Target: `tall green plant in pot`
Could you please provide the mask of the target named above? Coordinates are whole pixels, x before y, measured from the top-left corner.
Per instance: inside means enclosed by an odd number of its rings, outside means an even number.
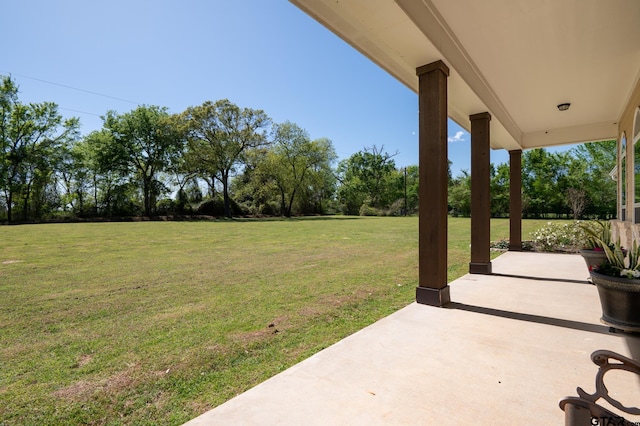
[[[624,250],[618,241],[612,248],[603,243],[603,248],[607,258],[605,262],[600,266],[591,270],[591,280],[597,286],[602,309],[602,322],[615,328],[631,332],[640,332],[640,248],[635,240],[630,250]]]
[[[608,247],[613,250],[614,246],[611,235],[611,223],[608,221],[592,221],[579,224],[582,231],[583,231],[585,239],[585,246],[580,252],[586,264],[589,271],[600,267],[607,259],[604,247]]]

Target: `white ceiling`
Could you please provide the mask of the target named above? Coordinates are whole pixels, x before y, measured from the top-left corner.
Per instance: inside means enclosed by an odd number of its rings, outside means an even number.
[[[486,111],[492,113],[491,130],[493,148],[521,149],[616,138],[618,120],[633,88],[640,77],[640,0],[289,0],[295,4],[417,93],[416,67],[441,59],[450,67],[449,88],[449,116],[464,128],[469,129],[468,115]],[[564,102],[572,103],[568,111],[558,112],[557,105]]]

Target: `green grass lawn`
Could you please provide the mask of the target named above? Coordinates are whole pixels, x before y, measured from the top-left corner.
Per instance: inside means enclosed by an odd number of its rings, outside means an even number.
[[[88,424],[181,424],[413,301],[417,284],[417,218],[352,218],[338,217],[256,221],[97,223],[0,226],[0,425]],[[469,259],[470,219],[451,218],[449,222],[449,281],[467,272]],[[508,219],[492,220],[492,239],[508,238]],[[524,221],[523,237],[545,221]]]

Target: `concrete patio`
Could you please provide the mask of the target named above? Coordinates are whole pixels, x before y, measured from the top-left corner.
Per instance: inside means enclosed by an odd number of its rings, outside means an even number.
[[[362,330],[189,422],[189,426],[218,425],[263,425],[428,424],[449,425],[472,424],[514,425],[533,424],[564,424],[564,414],[557,405],[560,398],[576,394],[577,385],[593,394],[597,366],[590,361],[590,354],[596,350],[606,349],[640,360],[640,336],[613,332],[599,321],[600,307],[596,288],[586,281],[588,274],[582,257],[575,255],[508,252],[493,261],[493,275],[466,275],[450,284],[452,303],[445,308],[412,304]],[[626,405],[637,406],[640,399],[640,381],[630,374],[611,372],[612,379],[605,382],[611,394]],[[627,416],[628,420],[640,422],[640,416]]]

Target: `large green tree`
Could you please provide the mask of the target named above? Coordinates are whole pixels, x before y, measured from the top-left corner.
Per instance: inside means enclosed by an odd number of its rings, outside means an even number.
[[[522,164],[523,177],[522,182],[524,211],[527,216],[539,217],[550,214],[569,214],[569,209],[565,201],[565,197],[567,185],[567,176],[569,172],[569,166],[570,154],[566,152],[550,152],[544,149],[527,150],[523,155]]]
[[[272,178],[268,169],[266,161],[269,151],[267,147],[248,150],[245,156],[245,163],[242,173],[234,178],[231,185],[231,190],[233,194],[234,200],[241,204],[244,210],[252,214],[265,214],[272,215],[277,213],[277,205],[279,205],[279,199],[278,190]]]
[[[462,170],[460,175],[451,181],[448,192],[448,205],[454,215],[470,216],[471,212],[471,176],[467,170]]]
[[[288,121],[274,126],[273,137],[274,144],[267,154],[263,164],[263,172],[269,176],[279,192],[281,214],[291,217],[296,197],[313,193],[321,197],[329,184],[327,174],[336,156],[332,143],[329,139],[323,138],[312,141],[306,131],[295,124]]]
[[[112,156],[115,144],[112,133],[105,129],[94,131],[87,135],[72,148],[76,161],[75,168],[78,175],[87,179],[87,192],[86,197],[91,200],[90,204],[92,208],[91,214],[95,216],[101,215],[109,216],[115,213],[123,215],[136,214],[136,209],[126,208],[132,204],[128,192],[125,188],[132,189],[132,185],[128,182],[129,178],[128,170],[122,164],[121,160]]]
[[[501,163],[496,166],[491,163],[490,170],[490,180],[491,202],[491,215],[494,217],[501,217],[509,215],[510,201],[510,171],[509,164],[505,163]]]
[[[36,216],[40,208],[40,204],[47,190],[47,186],[51,186],[51,180],[54,173],[56,153],[61,147],[78,137],[79,122],[77,118],[65,119],[58,112],[57,104],[50,102],[23,104],[18,100],[18,87],[10,77],[4,76],[0,78],[0,187],[3,192],[8,222],[14,221],[13,212],[18,202],[24,221],[29,217],[30,203],[34,193],[40,196],[35,204]]]
[[[90,182],[88,169],[85,163],[85,153],[83,149],[86,145],[79,143],[72,145],[66,145],[61,148],[58,154],[59,159],[58,174],[61,188],[64,192],[61,196],[61,206],[64,211],[71,210],[75,215],[82,216],[85,214],[85,202],[89,187]]]
[[[419,167],[416,165],[412,165],[404,168],[401,172],[403,175],[403,180],[402,184],[403,190],[403,197],[406,193],[406,203],[406,207],[403,203],[403,209],[405,210],[405,214],[414,214],[418,211],[419,205]]]
[[[384,147],[378,148],[374,146],[371,148],[367,148],[354,154],[347,159],[340,162],[337,172],[341,184],[338,193],[339,200],[343,206],[343,211],[348,214],[358,214],[362,204],[376,208],[383,208],[388,207],[398,198],[402,196],[402,188],[398,182],[395,163],[393,157],[398,153],[390,154],[383,151]]]
[[[241,108],[224,98],[214,103],[208,101],[199,106],[190,107],[181,115],[185,126],[188,141],[187,160],[195,170],[207,177],[211,178],[210,186],[214,185],[214,178],[220,182],[223,190],[224,208],[225,217],[231,217],[229,189],[230,178],[235,174],[243,163],[247,150],[264,146],[269,143],[266,133],[271,121],[264,111],[247,108]]]
[[[337,157],[332,142],[327,138],[320,138],[312,141],[313,148],[315,152],[315,161],[311,161],[311,168],[307,176],[306,184],[302,186],[299,192],[298,204],[301,213],[321,214],[325,212],[325,203],[333,199],[335,194],[337,181],[333,167]]]
[[[581,200],[575,197],[584,194],[584,202],[583,211],[586,215],[598,217],[603,219],[615,217],[616,209],[617,185],[611,174],[617,163],[617,142],[613,140],[581,144],[570,150],[571,158],[569,165],[569,170],[567,186],[567,201],[574,200],[574,203]]]
[[[143,105],[126,114],[118,114],[114,111],[108,111],[104,119],[104,127],[112,136],[112,142],[104,152],[112,158],[114,167],[131,174],[141,183],[143,196],[144,214],[151,217],[153,202],[159,191],[159,173],[165,171],[172,161],[172,157],[182,154],[184,142],[180,134],[174,125],[166,108],[155,106],[147,106]]]

